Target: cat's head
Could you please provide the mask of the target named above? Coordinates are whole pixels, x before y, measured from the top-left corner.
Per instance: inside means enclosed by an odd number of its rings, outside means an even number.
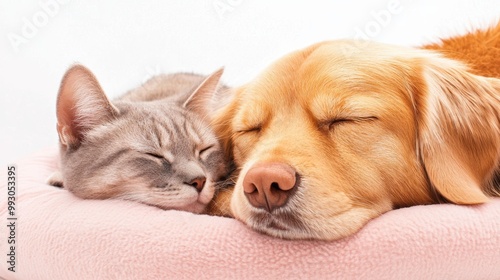
[[[57,129],[60,141],[62,185],[79,197],[90,199],[100,199],[117,198],[136,201],[166,209],[175,209],[201,213],[214,196],[215,182],[223,178],[227,172],[227,165],[219,142],[209,126],[207,120],[209,101],[216,90],[223,70],[218,71],[209,76],[193,89],[158,101],[141,102],[109,101],[94,75],[86,67],[75,65],[67,71],[61,83],[57,103]]]

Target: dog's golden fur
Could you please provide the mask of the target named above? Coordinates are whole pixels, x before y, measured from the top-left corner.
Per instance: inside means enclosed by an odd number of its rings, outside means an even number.
[[[487,202],[489,196],[498,195],[500,148],[500,79],[500,25],[487,31],[479,31],[418,49],[405,48],[376,43],[344,40],[319,43],[281,58],[248,84],[237,89],[231,102],[216,115],[214,121],[216,130],[240,172],[231,199],[231,214],[256,230],[278,237],[333,240],[353,234],[370,220],[393,208],[435,203],[446,201],[459,204],[477,204]],[[251,206],[244,194],[242,182],[249,169],[256,164],[271,162],[289,165],[295,169],[299,178],[297,189],[285,205],[271,212]],[[230,198],[226,193],[222,200]]]

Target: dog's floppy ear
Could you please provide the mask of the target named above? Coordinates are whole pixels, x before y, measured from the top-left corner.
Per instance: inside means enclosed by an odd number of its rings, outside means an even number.
[[[423,64],[423,83],[425,87],[419,95],[421,102],[416,101],[420,155],[431,183],[440,194],[453,203],[462,204],[476,204],[486,202],[488,199],[484,192],[490,192],[486,188],[491,187],[492,174],[497,167],[500,153],[500,80],[473,75],[461,64],[452,60],[439,57],[429,57]]]
[[[73,65],[66,73],[62,80],[57,99],[57,130],[59,135],[60,143],[68,147],[78,147],[85,137],[85,133],[94,127],[103,123],[109,120],[118,114],[118,110],[110,103],[94,75],[88,69],[81,65]]]

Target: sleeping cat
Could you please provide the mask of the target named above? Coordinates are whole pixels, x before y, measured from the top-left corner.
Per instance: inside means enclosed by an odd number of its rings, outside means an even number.
[[[227,174],[227,166],[220,144],[208,124],[208,115],[211,107],[212,97],[216,93],[223,70],[219,70],[207,77],[193,74],[174,74],[157,76],[113,102],[109,101],[94,75],[86,68],[80,65],[75,65],[68,70],[62,80],[57,101],[57,129],[59,137],[61,161],[61,170],[49,178],[49,184],[62,186],[81,198],[90,199],[102,199],[115,198],[135,201],[166,209],[175,209],[201,213],[214,196],[215,184]],[[222,85],[221,90],[228,90]]]

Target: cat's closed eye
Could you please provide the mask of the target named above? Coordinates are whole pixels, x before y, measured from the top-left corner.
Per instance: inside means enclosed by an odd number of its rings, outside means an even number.
[[[152,157],[163,160],[165,159],[164,156],[161,155],[156,153],[146,152],[145,154]]]
[[[198,158],[202,159],[202,160],[215,148],[215,144],[210,145],[206,146],[198,151]]]

